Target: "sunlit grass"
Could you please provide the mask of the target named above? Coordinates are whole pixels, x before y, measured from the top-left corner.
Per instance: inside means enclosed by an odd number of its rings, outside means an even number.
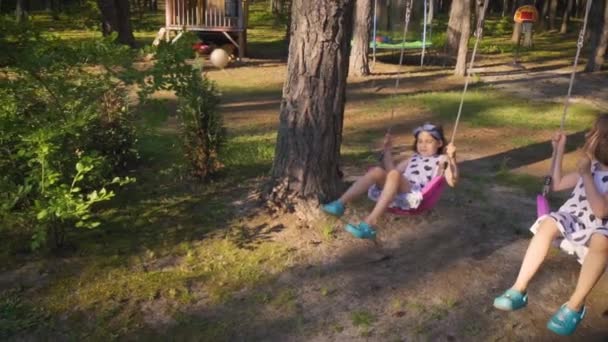
[[[486,88],[467,92],[461,120],[473,127],[517,127],[529,129],[557,129],[560,124],[563,105],[559,103],[542,102],[525,99]],[[457,113],[461,95],[461,92],[432,92],[408,97],[400,97],[404,104],[410,101],[419,101],[431,111],[445,120],[454,120]],[[570,108],[566,123],[568,128],[574,130],[581,130],[589,127],[598,111],[590,106],[579,104],[572,104]]]
[[[170,266],[160,269],[155,266],[156,255],[149,252],[128,258],[118,255],[105,258],[88,258],[83,260],[79,273],[65,275],[45,288],[34,301],[41,310],[57,315],[67,312],[74,312],[72,319],[78,320],[78,312],[89,312],[88,320],[92,319],[105,330],[97,331],[97,336],[106,338],[115,333],[119,336],[126,334],[139,326],[142,316],[140,305],[145,302],[166,301],[162,313],[171,316],[177,314],[182,306],[191,304],[203,295],[209,298],[213,306],[229,299],[235,291],[259,286],[274,277],[288,266],[290,262],[285,247],[275,243],[265,243],[254,249],[239,248],[235,243],[227,239],[212,239],[197,245],[191,245],[181,253],[173,253]],[[277,305],[287,305],[292,297],[280,297],[276,298]],[[96,331],[87,323],[80,329]],[[114,333],[111,328],[120,329]],[[75,333],[82,330],[76,328]]]

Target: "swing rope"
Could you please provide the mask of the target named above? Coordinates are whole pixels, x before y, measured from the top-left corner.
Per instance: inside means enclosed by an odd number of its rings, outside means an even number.
[[[404,58],[406,37],[410,20],[412,8],[413,0],[405,0],[405,10],[404,27],[403,31],[401,49],[400,53],[399,64],[397,68],[397,76],[391,97],[391,114],[390,121],[391,125],[387,128],[387,134],[390,134],[394,124],[395,104],[395,100],[397,92],[400,82],[401,74],[401,70]],[[384,151],[381,151],[378,160],[382,163],[384,156]]]
[[[424,1],[423,5],[423,9],[424,13],[423,18],[424,22],[423,27],[423,33],[422,48],[420,65],[424,67],[424,59],[425,55],[426,47],[427,30],[428,12],[429,11],[431,6],[427,6],[427,0],[422,0]],[[427,10],[429,7],[428,11]]]
[[[483,26],[485,15],[488,5],[489,0],[485,0],[481,13],[477,20],[476,33],[475,32],[476,37],[474,46],[470,62],[465,78],[465,82],[463,92],[462,92],[458,111],[451,137],[451,143],[454,142],[459,122],[461,117],[465,96],[468,89],[469,80],[471,76],[479,41],[482,36],[483,32]]]
[[[564,106],[560,124],[560,131],[564,130],[565,121],[569,106],[577,68],[580,55],[584,42],[585,35],[588,22],[588,18],[593,0],[588,0],[586,4],[585,14],[582,26],[580,30],[577,42],[577,49],[574,60],[567,93],[564,103]],[[545,177],[545,179],[542,191],[543,196],[547,196],[550,191],[550,187],[552,182],[552,176],[556,167],[556,150],[554,150],[552,154],[552,158],[550,174]]]
[[[389,212],[398,215],[414,215],[424,212],[433,208],[439,199],[445,186],[445,179],[443,173],[445,171],[445,167],[441,172],[441,174],[433,178],[430,182],[426,184],[422,191],[422,201],[419,207],[415,209],[406,210],[402,210],[395,208],[389,209]],[[474,65],[474,60],[479,40],[482,36],[484,16],[489,2],[489,0],[485,0],[482,13],[478,19],[476,33],[476,39],[471,61],[469,67],[458,114],[454,128],[452,138],[453,142],[457,126],[460,118],[465,94],[467,90],[468,78]],[[396,81],[394,95],[396,93],[401,75],[401,62],[399,68],[399,73]],[[408,15],[406,11],[406,23],[404,33],[407,32]],[[393,100],[393,113],[395,103]]]
[[[477,21],[475,36],[476,36],[475,42],[471,58],[465,79],[464,88],[461,97],[457,116],[452,134],[451,141],[453,144],[455,137],[462,112],[465,96],[468,89],[469,80],[471,76],[479,41],[483,33],[483,25],[486,11],[488,6],[489,0],[484,0],[484,4],[481,13]],[[391,123],[393,123],[394,115],[395,99],[402,75],[402,67],[405,49],[402,43],[400,55],[399,64],[397,70],[398,74],[395,83],[392,96],[391,119]],[[403,31],[402,42],[405,42],[411,14],[413,0],[406,0],[405,13],[404,29]],[[387,133],[390,133],[392,125],[388,127]]]
[[[476,38],[470,62],[465,79],[465,83],[460,102],[457,116],[452,134],[451,141],[453,144],[462,112],[465,95],[467,91],[469,81],[472,71],[480,38],[482,37],[483,31],[483,25],[486,11],[488,6],[489,0],[484,0],[484,3],[481,14],[477,21],[476,32],[475,34]],[[392,97],[391,114],[390,125],[386,132],[390,134],[390,133],[394,123],[395,99],[402,75],[402,67],[405,49],[403,44],[402,44],[398,68],[397,69],[397,76],[394,87]],[[411,15],[413,0],[406,0],[404,27],[402,39],[403,43],[405,42]],[[382,151],[379,160],[382,161],[384,154]]]

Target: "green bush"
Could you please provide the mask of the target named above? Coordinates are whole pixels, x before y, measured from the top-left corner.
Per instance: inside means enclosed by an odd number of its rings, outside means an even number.
[[[141,95],[143,99],[149,94],[159,89],[175,91],[178,98],[178,113],[181,123],[184,153],[191,166],[192,175],[202,180],[207,180],[217,172],[222,166],[219,160],[219,154],[226,141],[226,132],[218,106],[220,97],[216,85],[202,74],[202,67],[197,59],[193,63],[187,62],[193,57],[192,44],[197,40],[193,34],[188,34],[173,44],[162,42],[156,51],[154,67],[149,70]]]
[[[93,204],[112,198],[115,194],[110,188],[130,182],[129,178],[118,178],[138,157],[133,147],[136,140],[132,115],[128,108],[124,85],[131,77],[127,71],[133,57],[130,51],[114,45],[109,40],[101,40],[77,46],[70,46],[55,38],[46,38],[30,27],[9,25],[5,21],[1,27],[8,28],[0,38],[0,47],[7,48],[5,75],[0,80],[0,189],[0,226],[6,229],[21,229],[29,231],[33,237],[31,247],[35,249],[45,245],[49,239],[58,247],[63,243],[66,227],[97,227],[100,223],[94,219]]]

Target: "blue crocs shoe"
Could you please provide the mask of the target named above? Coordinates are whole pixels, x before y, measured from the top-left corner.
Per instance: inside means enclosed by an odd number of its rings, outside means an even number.
[[[368,224],[362,221],[358,225],[348,224],[346,225],[345,230],[352,234],[354,236],[361,239],[370,239],[372,240],[376,238],[376,231]]]
[[[559,310],[553,315],[547,324],[547,328],[555,333],[560,335],[567,336],[573,334],[579,324],[584,317],[586,313],[586,306],[581,311],[577,312],[570,309],[564,303]]]
[[[334,201],[329,203],[322,206],[322,210],[326,213],[333,216],[340,217],[344,214],[345,208],[345,207],[340,201],[336,200]]]
[[[508,311],[512,311],[520,309],[526,306],[528,302],[528,295],[513,289],[508,289],[500,296],[495,298],[493,306],[498,309]]]

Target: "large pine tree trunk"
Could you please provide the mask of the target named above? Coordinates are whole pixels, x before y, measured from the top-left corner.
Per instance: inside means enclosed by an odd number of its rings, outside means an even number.
[[[462,25],[462,18],[464,14],[465,7],[469,8],[466,10],[470,13],[470,0],[453,0],[451,5],[448,25],[447,29],[446,48],[445,46],[446,53],[450,56],[455,56],[458,52],[461,39]]]
[[[591,36],[590,55],[585,70],[592,72],[601,70],[602,66],[604,63],[608,45],[608,0],[601,1],[595,0],[592,6],[590,15],[592,18],[590,25]]]
[[[561,27],[560,29],[560,33],[563,34],[567,33],[568,26],[572,9],[573,4],[573,0],[567,0],[567,3],[563,13]]]
[[[466,73],[466,67],[468,48],[468,42],[470,37],[471,27],[471,0],[464,0],[463,11],[461,17],[461,32],[459,44],[457,60],[455,69],[454,73],[458,76],[464,76]]]
[[[133,47],[135,45],[135,41],[130,22],[130,15],[129,0],[98,0],[98,4],[102,17],[102,24],[101,22],[103,36],[106,36],[114,32],[118,33],[117,41],[122,44],[128,45]]]
[[[356,5],[354,11],[353,36],[353,43],[350,58],[350,65],[349,69],[352,76],[366,76],[370,74],[368,53],[369,55],[369,48],[372,19],[372,0],[356,0]]]
[[[352,16],[353,0],[294,0],[292,7],[293,13],[288,61],[288,75],[284,85],[275,155],[271,173],[270,190],[267,194],[267,204],[304,214],[315,202],[336,199],[341,189],[339,166],[348,66],[349,49],[352,30]]]

